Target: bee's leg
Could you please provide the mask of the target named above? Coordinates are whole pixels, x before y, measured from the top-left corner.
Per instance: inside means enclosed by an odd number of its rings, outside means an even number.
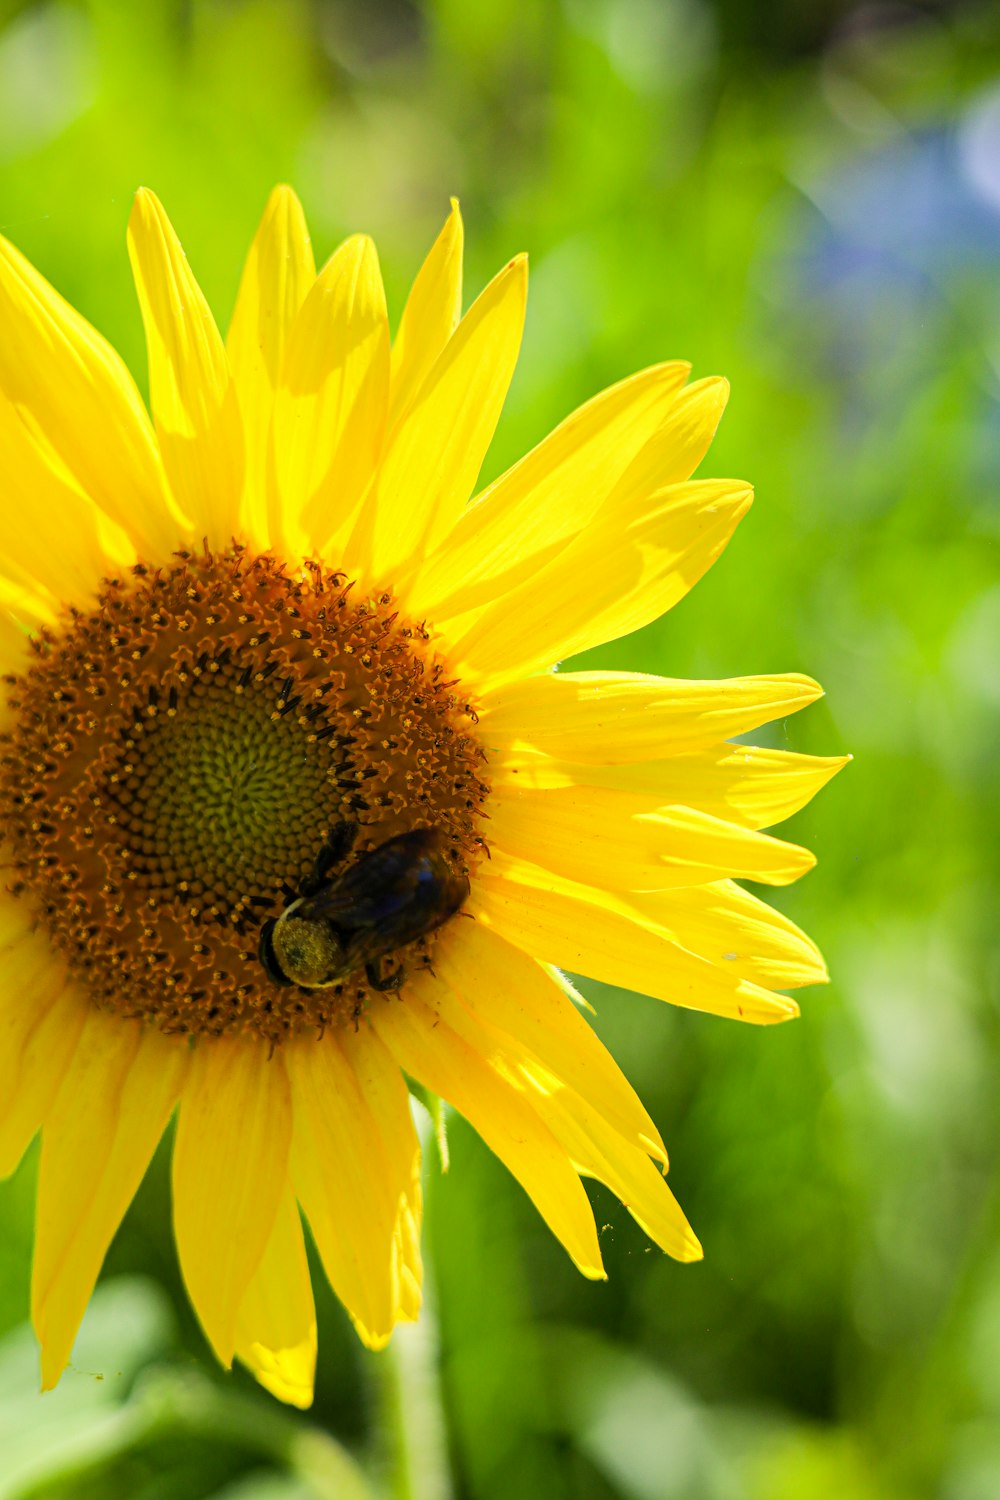
[[[397,991],[403,983],[405,978],[405,971],[401,966],[387,978],[383,978],[374,962],[370,962],[365,965],[365,970],[368,982],[371,988],[379,992],[390,992]]]
[[[313,874],[301,885],[301,894],[305,896],[315,895],[326,882],[329,871],[349,853],[355,842],[360,826],[353,821],[343,821],[334,826],[316,858]]]
[[[327,866],[344,858],[353,848],[359,832],[359,824],[353,820],[342,820],[332,828],[320,856],[326,855]]]

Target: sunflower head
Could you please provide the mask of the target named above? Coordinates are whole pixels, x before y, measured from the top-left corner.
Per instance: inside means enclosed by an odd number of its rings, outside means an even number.
[[[584,1275],[604,1275],[583,1176],[605,1182],[664,1251],[689,1261],[701,1248],[664,1181],[666,1153],[656,1127],[578,1009],[563,968],[697,1009],[767,1023],[797,1014],[783,990],[826,977],[816,947],[733,879],[784,884],[810,868],[811,855],[760,831],[799,808],[842,763],[733,744],[733,737],[811,702],[820,689],[794,674],[695,683],[626,673],[551,671],[561,659],[639,628],[679,601],[721,551],[752,499],[744,482],[694,478],[726,402],[724,380],[689,381],[686,364],[658,364],[596,396],[490,487],[472,496],[515,366],[525,310],[526,260],[514,258],[461,316],[462,222],[454,204],[391,336],[376,252],[364,235],[346,240],[317,275],[301,209],[289,189],[276,189],[250,251],[227,341],[222,339],[161,205],[145,190],[137,197],[128,239],[147,336],[152,419],[115,351],[5,242],[0,243],[0,450],[8,533],[0,574],[0,796],[6,876],[0,903],[0,1169],[11,1170],[39,1127],[42,1143],[32,1304],[46,1386],[59,1378],[110,1239],[175,1108],[174,1223],[184,1278],[210,1343],[225,1364],[238,1355],[271,1391],[301,1405],[311,1400],[316,1327],[299,1209],[306,1213],[327,1275],[366,1344],[377,1347],[420,1308],[420,1164],[405,1075],[458,1107],[515,1174]]]
[[[59,632],[44,627],[34,639],[31,664],[6,680],[10,721],[0,762],[0,796],[17,892],[38,903],[40,920],[95,1004],[182,1033],[252,1032],[272,1041],[361,1013],[369,993],[363,965],[355,965],[317,995],[305,973],[292,993],[272,981],[259,959],[256,927],[278,916],[313,870],[335,827],[360,825],[362,850],[426,825],[436,830],[456,867],[468,871],[482,848],[478,814],[487,793],[485,755],[472,731],[472,707],[458,698],[425,628],[402,620],[389,594],[364,597],[353,581],[309,558],[290,577],[286,562],[235,543],[223,553],[180,551],[159,569],[138,561],[123,576],[103,580],[93,609],[73,611]],[[414,957],[427,964],[426,945],[417,934]],[[313,950],[325,929],[314,924]],[[331,928],[326,949],[338,947]]]

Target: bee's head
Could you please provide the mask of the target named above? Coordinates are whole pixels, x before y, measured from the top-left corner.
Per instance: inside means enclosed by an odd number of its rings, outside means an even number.
[[[344,976],[343,950],[329,923],[315,921],[296,915],[297,901],[277,918],[266,922],[261,929],[259,952],[260,959],[270,979],[277,984],[316,988],[328,986]]]

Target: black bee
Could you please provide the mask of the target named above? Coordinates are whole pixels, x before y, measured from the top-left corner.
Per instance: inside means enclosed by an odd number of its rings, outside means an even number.
[[[383,980],[379,960],[438,928],[462,906],[469,893],[469,881],[447,858],[447,839],[437,828],[419,828],[388,840],[363,855],[339,875],[329,879],[327,872],[350,852],[359,831],[356,823],[342,823],[336,828],[317,860],[315,872],[278,918],[266,921],[260,931],[259,958],[270,979],[277,984],[316,988],[332,986],[363,966],[370,986],[379,991],[398,990],[405,976],[402,967]]]

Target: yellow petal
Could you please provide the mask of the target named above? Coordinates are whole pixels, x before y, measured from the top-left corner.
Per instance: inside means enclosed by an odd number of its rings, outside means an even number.
[[[396,1062],[370,1027],[344,1030],[341,1039],[344,1054],[360,1087],[382,1146],[396,1200],[396,1224],[393,1238],[392,1283],[395,1318],[407,1321],[415,1320],[421,1307],[423,1273],[420,1240],[422,1211],[421,1152],[411,1113],[409,1092]]]
[[[418,1177],[411,1196],[402,1201],[394,1239],[394,1280],[398,1282],[397,1299],[397,1315],[400,1321],[416,1321],[419,1317],[422,1304],[423,1271],[420,1239],[422,1218],[422,1187]]]
[[[520,255],[498,275],[473,304],[425,378],[418,395],[390,437],[376,485],[364,507],[347,552],[348,562],[383,584],[395,583],[399,571],[414,555],[434,549],[459,518],[469,498],[496,427],[516,363],[523,327],[527,286],[527,261]]]
[[[429,556],[418,554],[404,588],[415,613],[442,621],[482,606],[533,575],[592,519],[650,437],[664,421],[691,367],[676,361],[647,369],[613,386],[577,409],[534,449],[485,490],[461,516],[438,550]]]
[[[548,1068],[596,1108],[620,1134],[666,1164],[666,1151],[658,1131],[620,1068],[568,996],[539,963],[481,922],[454,923],[443,933],[434,957],[435,972],[479,1020],[513,1036]]]
[[[701,1258],[701,1248],[670,1190],[642,1146],[623,1137],[592,1102],[568,1085],[560,1066],[546,1066],[517,1038],[481,1014],[475,1014],[457,996],[439,992],[437,1006],[439,1016],[475,1053],[490,1059],[495,1069],[518,1089],[525,1091],[529,1102],[567,1152],[576,1172],[598,1179],[615,1192],[648,1234],[668,1253],[684,1262]]]
[[[519,1181],[580,1270],[593,1280],[604,1276],[603,1267],[589,1201],[569,1160],[527,1101],[493,1065],[493,1060],[479,1053],[452,1030],[442,1012],[448,992],[426,972],[410,980],[403,1000],[374,1004],[369,1019],[403,1069],[459,1110]]]
[[[27,632],[38,619],[37,615],[32,617],[32,624],[22,618],[23,624],[8,610],[9,583],[0,576],[0,663],[4,672],[19,671],[25,662],[27,643]],[[0,727],[6,728],[12,717],[12,712],[4,701],[0,706]],[[54,609],[52,615],[42,617],[47,621],[55,618]],[[15,596],[23,592],[15,585]]]
[[[271,1235],[259,1265],[247,1289],[237,1317],[235,1352],[260,1383],[279,1399],[305,1410],[312,1404],[317,1345],[316,1320],[307,1257],[299,1215],[293,1194],[287,1188],[280,1202]]]
[[[61,297],[7,241],[0,236],[0,390],[32,420],[80,486],[107,514],[117,521],[145,555],[164,555],[177,545],[179,517],[167,504],[157,443],[141,399],[127,368],[112,347]]]
[[[680,393],[666,420],[637,455],[622,482],[633,493],[646,492],[688,480],[695,471],[709,449],[728,400],[730,384],[722,377],[709,377],[692,383]]]
[[[344,526],[371,479],[383,443],[389,379],[389,333],[384,290],[375,246],[367,236],[355,235],[341,245],[313,283],[291,331],[281,377],[275,395],[272,463],[275,477],[270,502],[272,536],[278,536],[283,523],[286,544],[298,549],[319,547]]]
[[[129,225],[129,251],[146,333],[151,401],[163,462],[175,497],[188,514],[196,537],[206,536],[211,547],[226,547],[238,529],[245,467],[242,425],[236,388],[230,374],[225,349],[210,310],[160,202],[152,192],[141,188],[135,199]]]
[[[133,565],[137,556],[124,535],[87,497],[38,430],[31,431],[17,408],[0,393],[0,451],[3,455],[4,525],[3,570],[17,582],[30,586],[39,582],[61,600],[82,603],[99,587],[100,579],[116,569]],[[110,554],[106,542],[112,527],[118,544]]]
[[[0,954],[0,1172],[0,1177],[11,1174],[47,1115],[75,1051],[89,1009],[84,999],[67,984],[65,965],[41,935],[33,934]]]
[[[464,239],[463,225],[457,199],[452,198],[449,216],[415,280],[407,301],[392,348],[391,365],[390,427],[406,411],[418,393],[425,378],[456,328],[461,316],[463,247]]]
[[[368,1347],[383,1347],[402,1313],[399,1248],[400,1220],[412,1194],[418,1143],[405,1103],[405,1087],[398,1069],[374,1037],[359,1042],[347,1057],[346,1035],[327,1034],[320,1043],[308,1036],[285,1047],[293,1090],[295,1123],[291,1161],[295,1190],[308,1219],[328,1278]]]
[[[719,875],[718,868],[708,872],[685,861],[671,861],[671,848],[662,819],[648,815],[653,811],[648,799],[602,788],[571,786],[546,790],[517,789],[504,780],[493,787],[489,802],[491,847],[569,878],[611,890],[659,889],[678,884],[690,884]]]
[[[511,681],[494,689],[480,707],[483,741],[503,757],[519,745],[532,746],[557,759],[609,765],[682,754],[727,740],[771,720],[786,717],[822,696],[822,688],[810,678],[793,673],[712,681],[684,680],[617,672],[549,673]]]
[[[41,1348],[42,1389],[52,1389],[63,1371],[107,1250],[163,1132],[179,1092],[189,1052],[183,1041],[91,1009],[74,1057],[43,1127],[32,1285],[32,1317]]]
[[[559,763],[572,780],[649,796],[670,804],[681,804],[755,831],[779,823],[801,810],[851,757],[819,757],[742,745],[726,745],[694,754],[619,766],[576,766]]]
[[[193,1053],[191,1070],[182,1095],[173,1160],[173,1199],[175,1232],[183,1276],[193,1304],[211,1344],[224,1365],[230,1365],[235,1347],[237,1314],[269,1241],[286,1183],[292,1106],[281,1048],[269,1057],[265,1043],[243,1036],[216,1039],[200,1038]]]
[[[452,657],[487,692],[503,681],[537,671],[566,657],[640,628],[679,602],[720,553],[752,501],[752,489],[737,481],[697,481],[631,497],[620,506],[611,499],[591,524],[534,577],[482,611],[468,631],[454,645]]]
[[[791,988],[828,982],[828,972],[818,947],[791,920],[734,883],[727,881],[662,892],[633,893],[628,901],[652,921],[670,929],[684,947],[754,983],[766,987]]]
[[[552,1089],[549,1076],[525,1061],[521,1065],[524,1076],[535,1085],[535,1107],[565,1148],[579,1172],[605,1184],[616,1195],[655,1244],[677,1260],[688,1262],[703,1258],[701,1246],[671,1190],[649,1156],[615,1132],[596,1109],[570,1089]]]
[[[496,851],[488,869],[477,873],[469,910],[512,943],[556,966],[613,985],[626,987],[680,1006],[761,1024],[783,1021],[799,1014],[794,1002],[741,979],[737,973],[708,962],[678,945],[671,931],[637,908],[629,899],[574,882]]]
[[[24,657],[17,644],[29,633],[35,632],[40,625],[57,626],[59,618],[57,601],[42,587],[32,588],[0,574],[0,611],[3,615],[5,627],[5,662]]]
[[[652,821],[660,825],[669,851],[665,860],[668,876],[663,882],[663,887],[695,883],[683,876],[698,871],[699,879],[715,879],[719,874],[750,879],[765,884],[779,886],[794,882],[814,867],[817,857],[808,849],[735,824],[692,807],[668,807],[650,815]]]
[[[740,876],[769,884],[788,884],[813,867],[816,858],[806,849],[748,829],[688,806],[658,806],[658,799],[645,792],[581,785],[536,790],[516,788],[507,780],[494,785],[490,799],[490,845],[573,879],[614,890],[649,890],[704,883],[721,877]]]
[[[316,273],[306,221],[298,199],[290,187],[279,185],[272,192],[247,258],[226,342],[229,364],[238,394],[246,442],[247,466],[244,501],[246,529],[257,544],[265,548],[270,542],[266,511],[266,463],[270,440],[273,401],[291,328]]]

